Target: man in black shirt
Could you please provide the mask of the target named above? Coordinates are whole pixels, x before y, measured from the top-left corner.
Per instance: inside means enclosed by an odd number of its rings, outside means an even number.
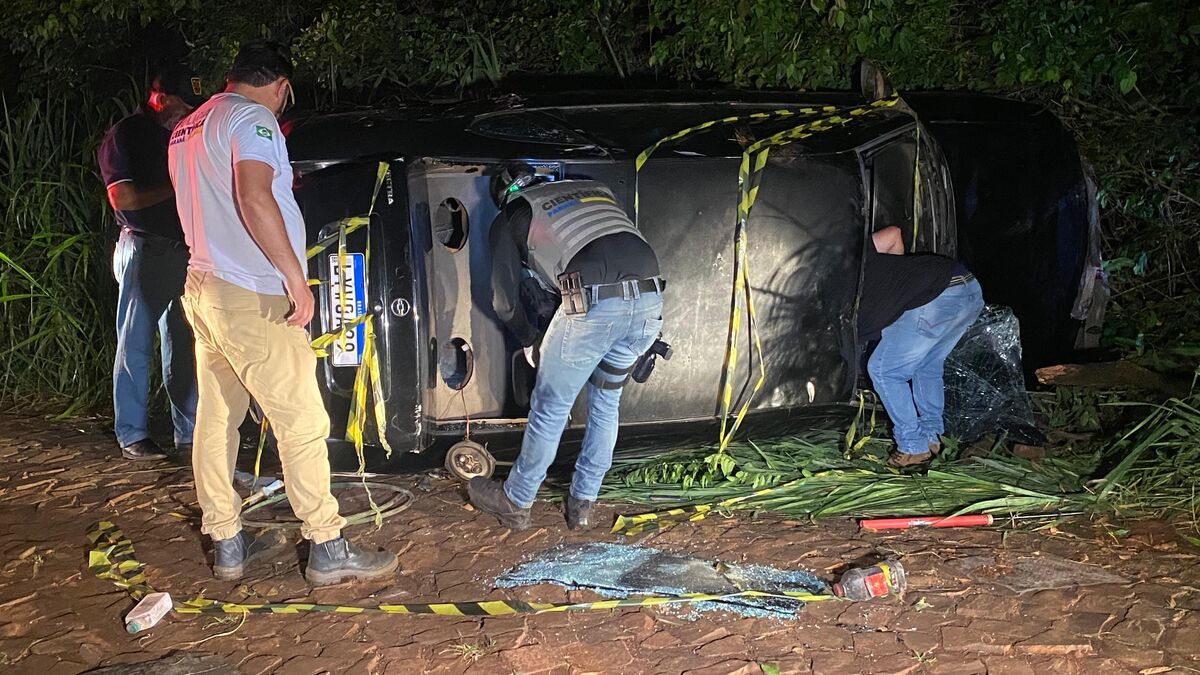
[[[572,529],[588,528],[591,509],[611,460],[618,429],[618,409],[622,389],[636,362],[659,337],[662,326],[662,288],[657,257],[605,184],[585,179],[543,183],[530,166],[519,162],[506,168],[493,191],[501,211],[490,232],[493,276],[493,308],[524,349],[531,366],[535,363],[534,349],[546,318],[551,314],[540,349],[540,362],[520,455],[504,483],[477,477],[469,481],[470,502],[512,529],[524,529],[530,526],[530,507],[554,457],[572,405],[585,385],[588,393],[587,427],[566,504],[568,526]],[[563,304],[552,309],[560,296]]]
[[[119,288],[116,322],[118,342],[114,367],[113,399],[116,437],[125,459],[158,459],[164,456],[148,432],[148,390],[156,327],[159,333],[163,380],[171,403],[175,447],[183,453],[190,449],[195,418],[196,398],[192,336],[179,303],[188,264],[188,251],[184,242],[167,167],[168,138],[175,124],[202,101],[199,78],[182,66],[164,68],[154,80],[147,104],[113,126],[103,140],[98,156],[101,173],[121,233],[114,253],[114,272]]]
[[[871,380],[891,420],[898,451],[889,459],[889,465],[901,467],[921,464],[940,451],[940,435],[944,432],[943,362],[983,308],[982,292],[973,275],[957,260],[934,254],[905,255],[899,229],[891,226],[875,233],[870,250],[866,251],[858,315],[859,342],[880,341],[867,363]]]

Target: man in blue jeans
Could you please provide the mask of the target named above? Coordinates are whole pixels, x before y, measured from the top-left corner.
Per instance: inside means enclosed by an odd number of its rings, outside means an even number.
[[[537,312],[528,312],[528,305],[547,305],[537,299],[558,296],[562,300],[545,330],[521,451],[505,482],[476,477],[467,486],[472,504],[515,531],[530,527],[530,508],[553,460],[575,399],[586,386],[588,405],[586,429],[566,503],[567,524],[570,529],[585,529],[604,476],[610,466],[618,431],[618,409],[622,390],[637,360],[650,349],[662,330],[662,282],[657,257],[606,185],[588,179],[546,182],[524,163],[508,165],[495,181],[494,196],[502,211],[490,229],[494,310],[524,348],[531,365],[539,333]]]
[[[179,305],[189,261],[167,167],[168,138],[176,123],[203,101],[199,78],[184,66],[171,66],[160,72],[153,82],[147,104],[113,126],[104,139],[98,153],[100,169],[120,232],[113,259],[113,271],[120,288],[116,312],[117,344],[113,375],[114,430],[124,458],[131,460],[159,459],[165,456],[148,431],[149,386],[156,329],[159,333],[163,381],[170,400],[176,450],[185,453],[191,450],[197,399],[194,368],[193,336]]]
[[[888,460],[890,467],[918,466],[928,461],[941,450],[940,436],[944,433],[944,395],[943,372],[945,359],[983,308],[982,290],[972,274],[958,260],[934,254],[905,255],[899,229],[891,226],[873,234],[872,248],[866,253],[858,317],[859,341],[880,340],[868,362],[868,373],[892,423],[897,450]]]

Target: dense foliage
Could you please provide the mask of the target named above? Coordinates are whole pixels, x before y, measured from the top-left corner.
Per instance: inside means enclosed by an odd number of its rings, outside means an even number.
[[[879,65],[899,88],[971,88],[1044,101],[1073,128],[1101,183],[1108,264],[1114,295],[1106,334],[1109,345],[1167,367],[1192,369],[1200,352],[1200,236],[1200,148],[1196,100],[1200,93],[1200,9],[1190,0],[993,0],[975,3],[929,0],[586,0],[570,4],[481,0],[466,5],[395,0],[282,0],[277,2],[174,0],[10,0],[0,21],[0,71],[5,75],[5,117],[0,133],[0,212],[6,217],[0,243],[0,318],[8,339],[0,366],[0,395],[65,398],[84,403],[102,401],[108,386],[113,286],[104,273],[113,227],[94,168],[94,148],[106,125],[128,108],[132,91],[143,87],[149,67],[162,60],[186,59],[214,83],[243,39],[265,35],[290,43],[301,63],[305,105],[321,107],[376,103],[419,97],[477,95],[513,74],[596,74],[656,81],[660,84],[707,82],[759,88],[848,88],[854,62],[865,56]]]

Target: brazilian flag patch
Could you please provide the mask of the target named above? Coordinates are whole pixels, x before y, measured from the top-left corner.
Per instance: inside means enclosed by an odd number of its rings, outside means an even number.
[[[256,135],[269,140],[273,138],[273,132],[269,129],[263,126],[255,125],[255,131]]]

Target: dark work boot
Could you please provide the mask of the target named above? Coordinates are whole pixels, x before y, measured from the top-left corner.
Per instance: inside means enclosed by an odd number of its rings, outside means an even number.
[[[269,530],[256,537],[242,531],[233,537],[214,541],[214,574],[218,579],[228,581],[240,579],[244,573],[244,569],[251,564],[268,560],[280,553],[286,548],[287,542],[278,531]]]
[[[123,458],[129,460],[152,460],[165,459],[166,455],[154,440],[147,438],[135,442],[121,448]]]
[[[516,531],[528,529],[531,524],[531,512],[529,508],[520,508],[509,499],[503,489],[503,481],[495,481],[482,477],[475,477],[468,482],[468,492],[471,504],[476,508],[496,517],[502,525]]]
[[[595,503],[593,500],[584,500],[578,499],[568,494],[566,501],[566,515],[568,528],[572,530],[581,530],[588,529],[591,525],[590,519],[592,509]]]
[[[314,586],[320,586],[334,584],[347,580],[369,580],[389,577],[398,569],[399,563],[395,555],[387,551],[364,551],[355,546],[342,536],[326,542],[311,544],[305,574],[306,579]]]

